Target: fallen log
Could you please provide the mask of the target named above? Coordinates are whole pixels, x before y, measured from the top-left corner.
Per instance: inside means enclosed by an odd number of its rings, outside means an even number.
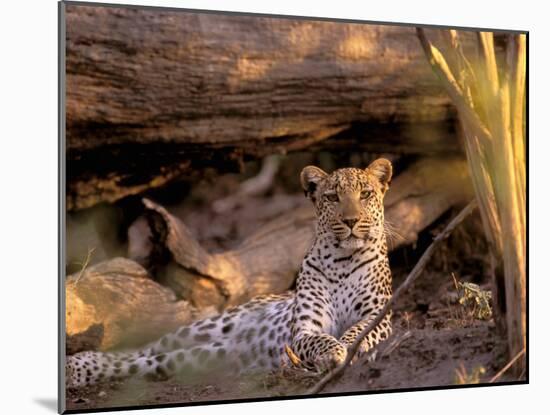
[[[306,199],[303,206],[287,213],[263,226],[234,250],[211,254],[202,248],[182,221],[172,215],[163,207],[147,199],[143,199],[148,215],[149,230],[140,232],[129,232],[135,236],[129,240],[131,255],[148,267],[153,267],[156,258],[169,258],[167,264],[159,269],[156,277],[159,282],[170,287],[182,298],[187,300],[196,307],[214,306],[219,310],[241,303],[256,295],[283,292],[291,287],[304,255],[311,243],[314,231],[314,210]],[[468,201],[473,195],[465,161],[457,157],[441,159],[424,159],[414,164],[395,179],[386,197],[386,219],[399,236],[391,239],[389,246],[390,250],[415,241],[419,233],[451,207]],[[155,242],[144,245],[140,234]],[[138,222],[141,227],[145,222]]]
[[[205,167],[215,167],[223,171],[237,171],[243,159],[303,149],[339,135],[331,144],[336,146],[365,143],[365,148],[392,148],[398,152],[413,152],[424,154],[458,149],[454,128],[455,111],[424,57],[413,28],[260,17],[76,5],[66,4],[66,58],[67,206],[69,210],[83,209],[103,201],[114,201],[192,174]],[[471,33],[463,36],[465,49],[474,44]]]
[[[67,147],[69,151],[123,143],[179,142],[186,143],[242,143],[248,140],[254,145],[269,139],[318,135],[320,131],[354,121],[399,122],[447,121],[449,114],[449,100],[433,75],[418,44],[414,28],[232,15],[74,5],[68,4],[66,8],[67,55]],[[466,33],[466,43],[474,38]]]
[[[103,324],[91,324],[86,330],[69,335],[66,336],[65,347],[67,356],[84,351],[95,350],[100,350],[104,333]]]
[[[171,290],[158,284],[149,277],[146,270],[133,261],[122,258],[117,258],[94,265],[80,272],[68,276],[66,280],[66,349],[69,354],[84,350],[104,350],[137,347],[159,337],[165,333],[199,318],[206,317],[215,311],[211,308],[195,309],[186,301],[178,300]]]

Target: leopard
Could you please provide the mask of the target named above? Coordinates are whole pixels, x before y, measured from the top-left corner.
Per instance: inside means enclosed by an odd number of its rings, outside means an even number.
[[[286,365],[296,366],[306,371],[326,373],[345,361],[350,347],[364,328],[373,321],[392,296],[392,279],[389,265],[384,216],[384,197],[389,188],[392,175],[392,163],[380,157],[364,168],[349,167],[337,169],[330,174],[315,166],[305,166],[301,172],[300,180],[304,193],[314,206],[316,221],[314,237],[298,272],[294,290],[285,293],[259,296],[243,304],[232,307],[214,316],[185,325],[137,350],[113,352],[85,351],[66,357],[66,379],[68,388],[78,388],[102,382],[122,380],[132,377],[156,380],[189,374],[213,373],[223,370],[239,374],[250,372],[276,370]],[[392,333],[391,310],[361,342],[357,356],[370,355],[378,344],[388,338]]]

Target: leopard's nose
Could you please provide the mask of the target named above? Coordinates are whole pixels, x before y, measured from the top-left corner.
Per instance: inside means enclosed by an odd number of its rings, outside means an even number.
[[[343,219],[342,222],[346,224],[351,230],[358,221],[358,219],[357,218],[354,218],[350,219]]]

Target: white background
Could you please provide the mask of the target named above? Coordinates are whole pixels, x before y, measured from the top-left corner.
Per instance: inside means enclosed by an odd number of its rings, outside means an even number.
[[[0,32],[1,109],[0,116],[0,271],[1,313],[0,406],[2,413],[54,413],[56,399],[57,285],[57,5],[55,0],[2,1]],[[134,1],[140,4],[223,10],[420,23],[444,24],[530,30],[530,169],[530,350],[530,385],[348,397],[156,410],[140,413],[189,414],[208,414],[307,413],[371,413],[375,411],[432,414],[476,414],[484,412],[513,413],[548,407],[549,386],[548,347],[548,310],[550,306],[549,273],[544,264],[550,257],[547,253],[548,220],[546,168],[549,164],[549,52],[549,14],[542,1],[427,1],[275,0],[261,2],[242,0],[162,1]]]

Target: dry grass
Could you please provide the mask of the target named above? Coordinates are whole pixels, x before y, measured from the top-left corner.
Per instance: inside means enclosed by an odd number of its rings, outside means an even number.
[[[86,257],[84,261],[77,264],[81,266],[81,268],[77,277],[75,280],[75,285],[78,283],[84,274],[84,273],[88,267],[91,261],[95,248],[89,248]]]
[[[459,385],[470,384],[477,384],[481,383],[483,375],[486,373],[486,369],[482,366],[476,366],[470,371],[467,370],[462,361],[459,366],[455,371],[455,376],[454,383]]]
[[[496,258],[503,264],[504,279],[496,273],[493,285],[493,298],[497,300],[504,296],[506,304],[498,304],[497,310],[507,310],[505,315],[496,315],[497,321],[507,328],[509,351],[513,357],[525,347],[526,321],[526,176],[525,86],[526,66],[526,35],[512,34],[507,36],[504,57],[498,56],[495,50],[493,32],[477,32],[477,55],[466,57],[462,48],[458,32],[454,30],[436,30],[442,41],[441,50],[429,40],[424,29],[417,28],[417,33],[428,60],[457,108],[461,122],[469,167],[486,234]],[[516,373],[525,370],[525,359],[520,359],[515,366]]]

